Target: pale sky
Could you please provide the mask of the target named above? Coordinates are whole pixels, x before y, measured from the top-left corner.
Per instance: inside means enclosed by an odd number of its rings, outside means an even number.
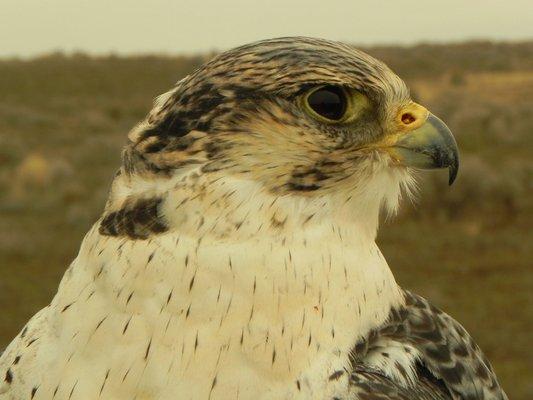
[[[198,0],[194,1],[180,0],[0,0],[0,57],[11,56],[27,57],[57,50],[69,52],[79,50],[95,54],[117,53],[121,54],[144,53],[190,53],[225,49],[259,39],[292,35],[314,36],[360,44],[409,44],[425,41],[436,42],[478,39],[512,40],[533,39],[533,0],[387,0],[329,0],[325,1],[309,0]]]

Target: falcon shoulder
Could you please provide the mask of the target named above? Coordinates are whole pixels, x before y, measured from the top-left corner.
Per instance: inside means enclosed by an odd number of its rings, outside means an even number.
[[[351,354],[352,370],[350,381],[350,393],[358,399],[369,400],[376,399],[389,400],[418,399],[422,400],[445,399],[477,400],[484,399],[504,400],[508,398],[501,388],[490,363],[474,340],[460,324],[447,314],[432,305],[426,299],[405,290],[406,304],[400,308],[392,309],[387,322],[379,328],[373,330],[355,346]],[[386,373],[373,365],[377,357],[388,358],[392,356],[387,353],[393,343],[392,347],[408,353],[415,353],[416,362],[413,369],[414,379],[409,379],[409,371],[399,362],[393,362],[393,368],[397,371]],[[393,377],[394,373],[405,378],[406,385]]]

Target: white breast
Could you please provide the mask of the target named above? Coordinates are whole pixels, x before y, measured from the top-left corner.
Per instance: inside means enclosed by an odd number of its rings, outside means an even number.
[[[94,228],[85,239],[79,255],[63,279],[60,289],[50,308],[44,311],[48,326],[44,332],[31,332],[39,337],[39,348],[16,367],[20,370],[26,368],[21,393],[38,386],[39,399],[51,399],[55,390],[57,398],[67,398],[72,390],[80,398],[96,399],[101,391],[105,399],[215,399],[256,398],[259,392],[264,399],[301,398],[321,398],[328,390],[327,377],[346,366],[348,352],[359,336],[384,321],[391,307],[401,302],[401,296],[391,273],[377,247],[354,236],[339,237],[332,229],[314,227],[290,238],[274,240],[248,239],[240,243],[201,240],[170,233],[147,241],[132,241],[100,236]],[[20,350],[14,342],[3,362]]]

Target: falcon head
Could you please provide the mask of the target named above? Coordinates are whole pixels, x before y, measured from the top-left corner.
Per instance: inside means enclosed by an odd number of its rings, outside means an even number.
[[[126,176],[163,177],[181,176],[188,170],[215,179],[222,177],[246,183],[274,197],[308,199],[338,198],[341,203],[355,198],[394,209],[402,188],[410,188],[412,168],[448,168],[450,185],[454,180],[458,169],[458,151],[454,138],[445,124],[422,106],[412,101],[405,83],[383,63],[345,44],[318,39],[291,37],[257,42],[222,53],[179,82],[174,89],[159,98],[147,118],[130,132],[128,145],[124,153],[124,171]]]

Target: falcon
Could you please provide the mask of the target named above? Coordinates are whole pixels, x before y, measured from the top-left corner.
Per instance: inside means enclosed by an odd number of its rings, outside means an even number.
[[[414,187],[413,169],[448,168],[450,185],[458,172],[458,151],[454,138],[444,123],[422,106],[412,101],[405,83],[383,63],[347,45],[319,39],[292,37],[257,42],[222,53],[176,84],[174,88],[157,99],[150,114],[131,131],[102,216],[83,239],[78,256],[68,268],[51,303],[32,318],[7,348],[0,359],[0,399],[70,400],[83,399],[141,400],[310,399],[325,400],[506,399],[488,360],[461,325],[421,297],[400,288],[375,242],[381,212],[395,213],[401,195],[411,195]]]

